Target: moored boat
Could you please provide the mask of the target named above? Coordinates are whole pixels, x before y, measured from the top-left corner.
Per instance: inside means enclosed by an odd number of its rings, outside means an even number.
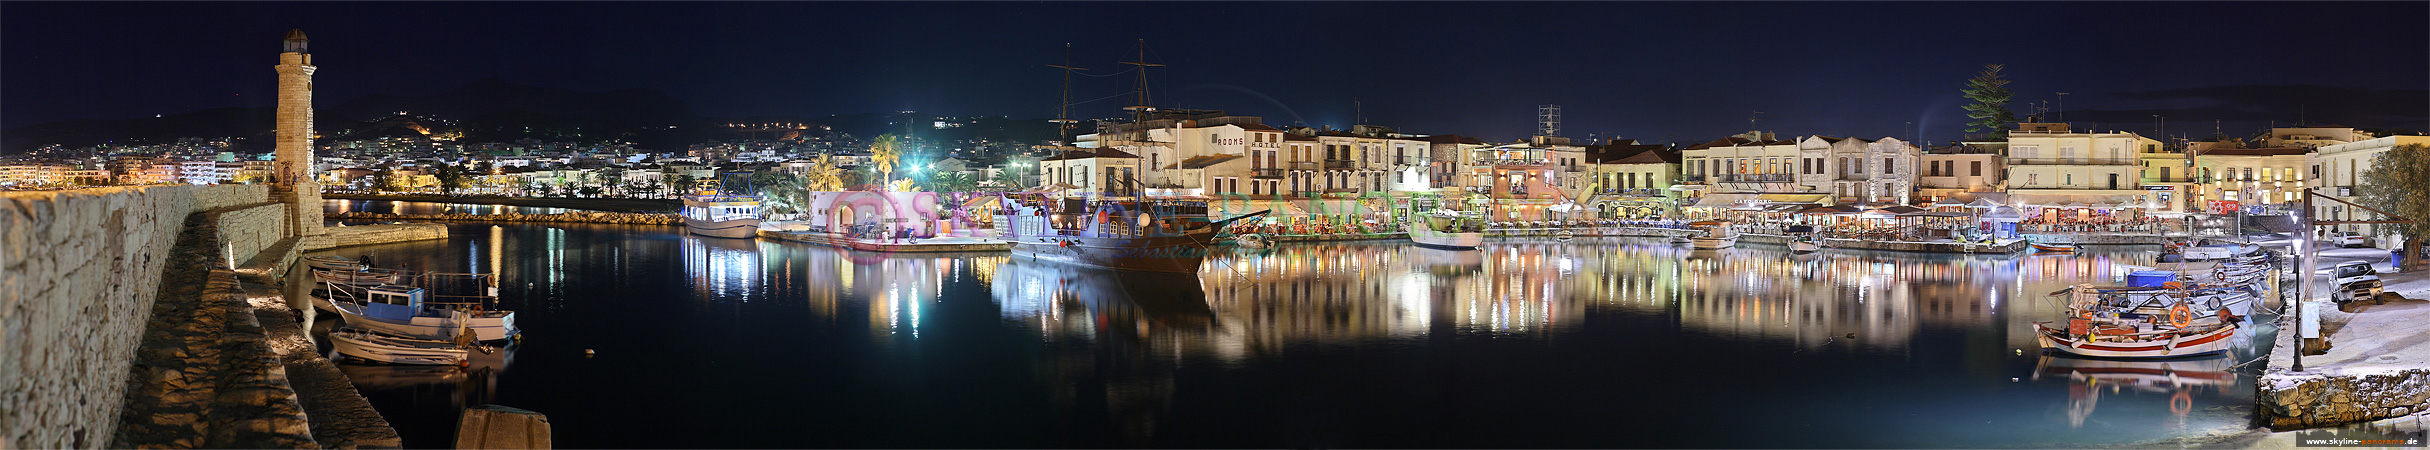
[[[449,341],[410,338],[388,335],[355,328],[341,328],[330,333],[332,345],[340,354],[368,361],[393,364],[416,365],[459,365],[468,361],[469,351]]]
[[[1066,198],[1034,195],[1005,195],[996,222],[1002,239],[1012,244],[1013,257],[1133,271],[1180,273],[1196,273],[1210,245],[1214,244],[1219,234],[1234,221],[1264,215],[1265,211],[1210,222],[1207,204],[1204,200],[1106,197],[1094,198]]]
[[[339,284],[363,286],[367,286],[397,283],[404,276],[401,271],[389,269],[365,268],[360,270],[339,270],[317,269],[313,271],[313,276],[320,281]]]
[[[1412,223],[1408,223],[1409,237],[1415,244],[1423,247],[1452,250],[1474,250],[1482,246],[1485,217],[1483,211],[1463,211],[1437,208],[1420,215],[1414,215]]]
[[[1806,254],[1815,253],[1821,251],[1822,247],[1819,243],[1809,238],[1792,241],[1789,246],[1793,254]]]
[[[2092,320],[2077,318],[2066,328],[2055,328],[2044,322],[2036,322],[2037,340],[2042,349],[2083,356],[2111,358],[2175,358],[2215,354],[2227,351],[2237,326],[2230,324],[2216,324],[2179,328],[2142,329],[2115,323],[2095,324]],[[2080,328],[2075,323],[2087,324]]]
[[[365,264],[353,259],[332,255],[325,255],[321,256],[310,256],[301,258],[309,267],[328,270],[358,270],[366,268]]]
[[[521,331],[515,324],[515,313],[510,311],[471,309],[458,309],[457,305],[439,305],[426,301],[427,291],[416,287],[385,285],[366,288],[360,297],[351,297],[346,290],[330,289],[328,301],[348,325],[376,332],[418,339],[451,339],[460,334],[463,327],[471,327],[479,341],[494,341],[515,338]]]
[[[1729,228],[1728,222],[1697,222],[1690,225],[1704,228],[1704,234],[1692,238],[1691,249],[1721,249],[1733,247],[1737,239],[1736,233]]]
[[[761,222],[759,211],[760,202],[758,196],[724,195],[715,190],[705,190],[696,195],[684,196],[681,214],[685,228],[690,233],[705,236],[725,238],[750,238],[756,236]]]
[[[2038,251],[2058,253],[2071,253],[2077,251],[2079,248],[2072,244],[2055,244],[2033,243],[2030,246]]]

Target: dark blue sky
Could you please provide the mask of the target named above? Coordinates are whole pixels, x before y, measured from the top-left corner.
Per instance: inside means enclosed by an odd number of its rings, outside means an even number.
[[[1264,117],[1273,124],[1349,125],[1360,103],[1368,122],[1420,133],[1457,133],[1508,141],[1530,133],[1537,103],[1562,104],[1568,137],[1621,136],[1664,142],[1706,140],[1746,130],[1751,112],[1763,111],[1757,127],[1789,135],[1906,136],[1913,121],[1925,139],[1946,142],[1960,135],[1959,86],[1985,63],[2004,63],[2020,104],[2066,97],[2067,118],[2082,127],[2149,132],[2153,113],[2168,116],[2170,134],[2209,135],[2215,118],[2232,134],[2245,134],[2274,120],[2430,130],[2430,32],[2421,26],[2430,2],[1893,3],[1574,3],[1035,3],[715,3],[569,2],[534,3],[0,2],[0,128],[67,119],[144,117],[217,107],[271,105],[277,40],[291,27],[311,35],[322,102],[373,94],[431,95],[480,78],[580,90],[653,88],[686,100],[704,116],[801,115],[906,110],[950,114],[1051,118],[1059,88],[1063,43],[1073,43],[1073,63],[1101,76],[1119,72],[1145,38],[1149,60],[1170,65],[1150,73],[1159,106],[1221,109]],[[1127,75],[1074,78],[1075,102],[1126,94],[1134,81]],[[1077,104],[1076,117],[1113,116],[1125,98]]]

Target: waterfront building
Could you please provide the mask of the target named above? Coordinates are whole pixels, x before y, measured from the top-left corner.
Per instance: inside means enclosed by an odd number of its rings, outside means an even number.
[[[2188,213],[2198,212],[2199,203],[2191,198],[2197,183],[2193,160],[2184,152],[2161,148],[2138,153],[2140,175],[2138,185],[2150,195],[2144,204],[2145,213],[2157,216],[2181,216]],[[2198,142],[2188,148],[2205,147],[2212,143]]]
[[[2287,147],[2311,149],[2326,146],[2350,143],[2375,138],[2372,133],[2341,126],[2322,126],[2318,127],[2274,127],[2261,140],[2260,144],[2264,147]]]
[[[1537,136],[1529,142],[1477,147],[1470,159],[1476,162],[1469,167],[1472,183],[1468,188],[1471,195],[1483,195],[1491,200],[1488,220],[1508,222],[1524,222],[1554,220],[1555,206],[1563,203],[1561,186],[1563,169],[1554,159],[1554,155],[1569,153],[1583,154],[1582,150],[1560,151],[1555,145],[1567,145],[1564,138]]]
[[[1798,204],[1820,204],[1828,200],[1828,194],[1811,192],[1799,186],[1796,173],[1801,152],[1799,142],[1777,139],[1770,132],[1752,131],[1691,146],[1682,151],[1684,189],[1701,190],[1695,202],[1687,207],[1688,215],[1698,218],[1719,218],[1734,209],[1741,211],[1794,207]]]
[[[2141,153],[2160,151],[2159,141],[2129,132],[2072,132],[2066,124],[2022,123],[2009,134],[2006,179],[2011,201],[2027,207],[2029,215],[2038,209],[2041,216],[2056,219],[2064,211],[2075,211],[2076,217],[2088,217],[2102,205],[2142,205],[2152,200],[2138,185]]]
[[[1594,177],[1590,194],[1582,204],[1594,212],[1595,217],[1603,219],[1664,217],[1677,215],[1679,191],[1669,189],[1679,176],[1682,164],[1680,153],[1661,145],[1638,144],[1634,139],[1606,144],[1594,166]]]
[[[2315,164],[2311,171],[2315,173],[2318,179],[2314,186],[2320,187],[2319,193],[2349,200],[2358,195],[2363,179],[2361,173],[2370,169],[2378,156],[2398,147],[2406,145],[2430,145],[2430,136],[2403,136],[2372,137],[2347,143],[2324,145],[2316,149]],[[2357,210],[2331,201],[2314,201],[2314,217],[2326,220],[2360,220],[2378,218],[2377,214]],[[2358,225],[2340,225],[2340,230],[2360,232],[2364,228]]]
[[[1469,137],[1453,134],[1427,136],[1423,138],[1429,145],[1429,188],[1448,191],[1461,191],[1473,185],[1473,179],[1462,175],[1468,173],[1467,168],[1475,165],[1475,150],[1488,145],[1483,141]]]
[[[2301,190],[2318,179],[2308,175],[2312,150],[2292,147],[2268,148],[2215,148],[2191,152],[2198,179],[2191,187],[2191,200],[2213,214],[2228,214],[2239,208],[2279,211],[2300,200]]]
[[[1941,147],[1919,155],[1925,169],[1923,174],[1917,178],[1917,193],[1921,200],[1937,201],[1944,198],[1958,197],[1970,202],[1978,194],[2002,192],[2004,185],[2001,175],[2005,173],[2004,160],[1995,152],[1980,147],[1962,144]]]

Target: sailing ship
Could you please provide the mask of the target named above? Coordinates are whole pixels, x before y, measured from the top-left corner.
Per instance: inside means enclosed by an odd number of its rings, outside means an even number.
[[[1176,273],[1196,273],[1210,245],[1214,244],[1224,229],[1237,220],[1264,215],[1263,211],[1211,222],[1206,200],[1117,197],[1057,197],[1038,194],[1007,194],[996,218],[1001,239],[1011,243],[1014,257],[1123,270]]]
[[[762,219],[759,214],[760,198],[755,196],[721,193],[714,180],[704,181],[709,187],[694,194],[682,197],[683,205],[681,214],[685,228],[689,233],[719,238],[750,238],[756,236]]]

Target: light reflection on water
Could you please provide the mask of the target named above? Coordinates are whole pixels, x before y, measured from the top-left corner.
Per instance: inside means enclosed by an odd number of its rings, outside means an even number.
[[[1828,447],[1999,447],[2112,444],[2244,427],[2252,381],[2201,362],[2172,362],[2156,369],[2202,383],[2149,388],[2155,364],[2043,359],[2034,349],[2031,322],[2057,318],[2063,305],[2045,295],[2075,282],[2111,283],[2131,264],[2149,265],[2150,248],[2078,255],[1971,256],[1852,251],[1793,257],[1777,246],[1695,251],[1647,239],[1497,240],[1481,251],[1453,252],[1382,242],[1283,245],[1274,250],[1218,249],[1197,277],[1091,270],[994,254],[879,254],[774,242],[678,236],[665,227],[505,225],[458,225],[452,241],[351,248],[438,270],[484,258],[503,270],[510,297],[525,298],[526,360],[489,385],[499,403],[550,413],[563,441],[576,447],[1097,446]],[[696,423],[820,423],[839,431],[807,439],[783,428],[676,441],[642,432],[670,414],[659,406],[708,410]],[[451,406],[373,395],[376,404],[437,416]],[[2242,343],[2226,360],[2245,361],[2257,350]],[[598,360],[573,356],[599,347]],[[967,429],[951,436],[918,430]]]
[[[367,212],[391,214],[558,214],[574,212],[594,212],[589,210],[566,208],[493,205],[381,200],[361,200],[323,199],[324,213],[349,212]]]

